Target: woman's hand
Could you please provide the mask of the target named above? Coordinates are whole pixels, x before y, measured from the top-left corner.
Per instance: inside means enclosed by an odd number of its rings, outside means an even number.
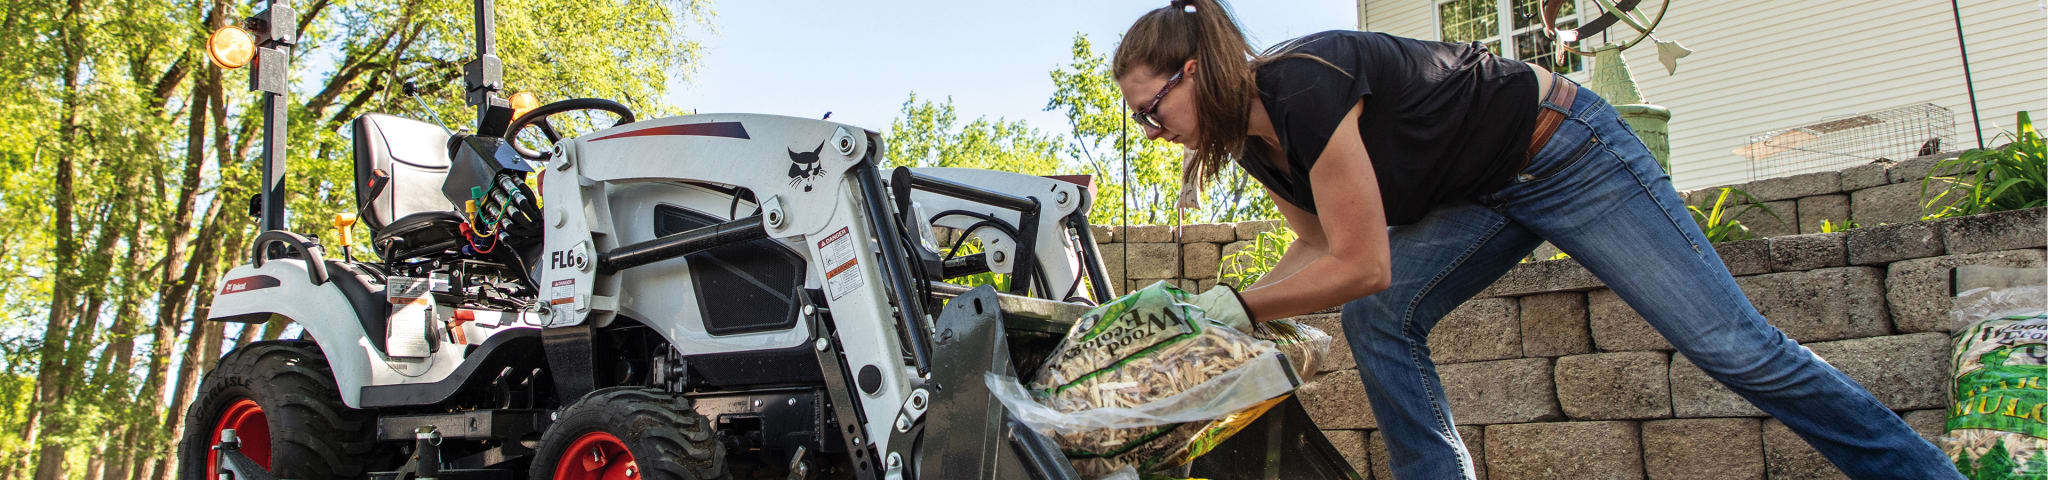
[[[1292,256],[1303,259],[1299,268],[1275,281],[1262,280],[1258,286],[1241,292],[1246,308],[1260,321],[1284,318],[1325,309],[1384,290],[1391,280],[1391,264],[1384,209],[1372,163],[1357,129],[1363,105],[1363,101],[1353,106],[1331,136],[1310,173],[1318,213],[1312,215],[1274,196],[1290,225],[1301,237],[1281,259],[1284,266]],[[1312,248],[1296,257],[1296,247]]]

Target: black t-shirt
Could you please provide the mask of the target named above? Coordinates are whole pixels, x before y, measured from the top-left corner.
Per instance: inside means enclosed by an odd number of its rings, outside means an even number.
[[[1248,145],[1238,164],[1276,194],[1310,213],[1316,212],[1309,173],[1346,113],[1363,98],[1364,104],[1358,126],[1377,178],[1389,225],[1413,224],[1438,205],[1489,193],[1507,185],[1526,154],[1538,108],[1537,80],[1527,64],[1495,55],[1477,43],[1458,44],[1410,39],[1375,32],[1329,31],[1296,38],[1278,49],[1316,56],[1343,70],[1344,74],[1312,59],[1284,58],[1258,67],[1256,74],[1259,95],[1282,144],[1288,171],[1285,175],[1264,160],[1259,148]]]

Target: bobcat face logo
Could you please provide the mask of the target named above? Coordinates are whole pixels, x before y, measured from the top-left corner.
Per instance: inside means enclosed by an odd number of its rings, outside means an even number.
[[[804,192],[810,192],[813,188],[812,183],[814,179],[823,176],[825,172],[820,162],[820,153],[822,152],[823,142],[821,142],[818,147],[811,152],[806,153],[789,150],[789,155],[792,163],[788,171],[791,187],[802,184]]]

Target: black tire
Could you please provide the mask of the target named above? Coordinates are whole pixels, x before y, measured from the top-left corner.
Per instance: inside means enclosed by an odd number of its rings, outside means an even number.
[[[609,434],[622,442],[640,469],[639,477],[648,480],[724,480],[732,478],[725,461],[725,449],[706,418],[694,411],[690,399],[656,390],[631,387],[615,387],[596,391],[561,411],[555,423],[544,433],[532,465],[531,478],[538,480],[553,479],[557,464],[571,445],[587,434],[596,433]]]
[[[375,457],[375,414],[346,407],[339,396],[334,377],[321,351],[313,342],[300,340],[257,341],[227,354],[212,371],[207,373],[196,398],[186,412],[185,431],[179,450],[179,479],[209,479],[214,477],[207,469],[213,429],[230,407],[244,399],[253,400],[265,416],[270,439],[270,472],[278,477],[304,480],[361,479]]]

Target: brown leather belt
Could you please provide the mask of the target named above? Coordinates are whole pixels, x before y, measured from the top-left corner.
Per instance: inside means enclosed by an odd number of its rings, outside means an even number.
[[[1522,168],[1526,168],[1536,154],[1541,151],[1566,118],[1566,114],[1557,110],[1540,106],[1533,137],[1525,156]],[[1554,78],[1552,88],[1543,103],[1560,105],[1568,110],[1573,104],[1578,88],[1577,84],[1567,81],[1564,77],[1553,74]]]

